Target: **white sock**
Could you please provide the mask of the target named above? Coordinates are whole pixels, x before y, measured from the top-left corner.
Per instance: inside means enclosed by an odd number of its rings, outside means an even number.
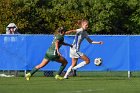
[[[68,78],[68,76],[72,69],[72,66],[70,66],[67,71],[64,77],[64,78]]]
[[[71,69],[75,70],[82,67],[86,65],[86,62],[84,61],[80,63]]]

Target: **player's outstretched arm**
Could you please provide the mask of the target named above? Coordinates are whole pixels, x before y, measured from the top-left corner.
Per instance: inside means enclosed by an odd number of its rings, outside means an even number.
[[[65,34],[76,33],[76,30],[69,30],[68,32],[67,30]]]
[[[86,38],[89,43],[96,44],[103,44],[103,42],[101,41],[94,41],[89,38]]]

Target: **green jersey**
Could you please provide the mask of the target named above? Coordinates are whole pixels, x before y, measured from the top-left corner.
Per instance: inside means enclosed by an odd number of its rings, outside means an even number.
[[[56,50],[55,42],[58,40],[59,40],[59,44],[58,48],[60,48],[61,47],[63,42],[64,42],[64,36],[59,34],[60,35],[57,35],[55,36],[51,46],[49,48],[46,53],[45,58],[51,60],[55,60],[59,59],[59,57]]]

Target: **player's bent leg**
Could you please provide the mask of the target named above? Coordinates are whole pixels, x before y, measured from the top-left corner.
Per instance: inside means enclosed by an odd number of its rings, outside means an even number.
[[[68,79],[68,76],[72,69],[72,66],[70,66],[67,71],[65,75],[64,74],[64,79]]]
[[[44,58],[40,64],[35,67],[37,69],[39,69],[43,67],[49,63],[49,60]]]
[[[41,68],[48,64],[49,62],[49,60],[45,59],[43,59],[41,63],[34,68],[28,73],[25,75],[26,80],[30,80],[30,77],[35,73]]]
[[[85,61],[83,61],[71,69],[75,70],[84,66],[87,64],[91,63],[90,62],[89,58],[85,55],[81,56],[81,59]]]
[[[56,76],[55,75],[55,79],[63,80],[62,79],[64,78],[60,76],[62,72],[65,68],[68,62],[67,61],[64,57],[60,56],[61,57],[57,60],[56,61],[60,63],[61,63],[61,65]]]
[[[65,75],[64,74],[64,79],[68,79],[68,76],[72,70],[72,68],[76,65],[78,58],[72,58],[72,64],[68,69]]]
[[[86,62],[86,64],[89,64],[90,63],[90,59],[85,55],[81,56],[80,58]]]

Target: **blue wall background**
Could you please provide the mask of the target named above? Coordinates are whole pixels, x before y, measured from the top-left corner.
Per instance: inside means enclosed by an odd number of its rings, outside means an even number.
[[[136,71],[140,70],[140,36],[124,35],[92,35],[89,37],[93,40],[98,41],[103,41],[104,43],[103,45],[93,44],[89,44],[85,39],[82,43],[81,47],[81,51],[89,57],[91,61],[88,65],[84,67],[79,69],[79,70],[86,71],[94,71],[92,70],[99,71],[128,71],[128,70],[132,71]],[[1,35],[0,38],[0,70],[30,70],[35,66],[41,62],[44,57],[46,51],[49,47],[51,44],[53,39],[53,35]],[[65,70],[69,67],[71,63],[71,59],[69,56],[69,47],[65,46],[62,46],[60,50],[63,56],[68,60],[68,64]],[[41,70],[57,70],[60,65],[60,64],[55,62],[51,62]],[[99,66],[95,66],[93,62],[95,58],[100,57],[101,57],[103,60],[103,65],[98,67]],[[73,42],[74,36],[65,36],[65,42],[70,43],[70,44]],[[78,62],[81,62],[80,58]]]

